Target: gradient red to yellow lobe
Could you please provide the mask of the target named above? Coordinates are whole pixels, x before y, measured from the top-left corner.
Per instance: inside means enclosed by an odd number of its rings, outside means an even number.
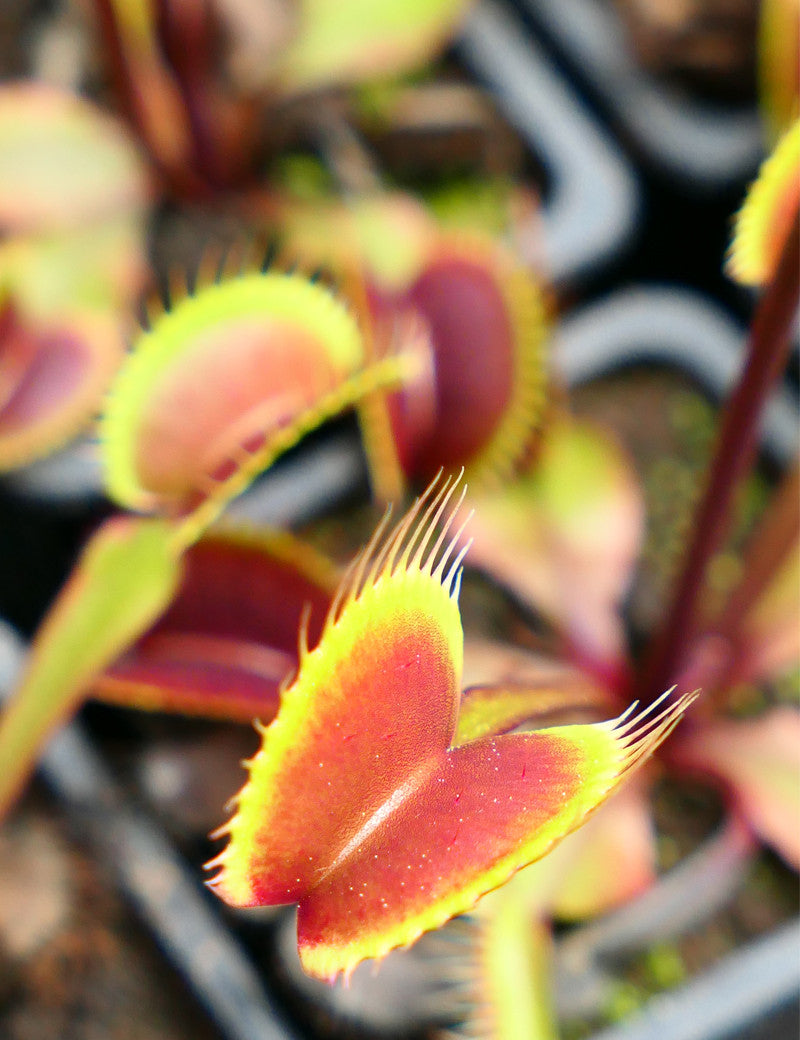
[[[295,323],[258,316],[209,330],[195,345],[190,360],[181,359],[154,392],[142,419],[136,449],[136,471],[143,485],[160,494],[182,496],[213,472],[253,436],[265,437],[291,420],[335,384],[337,374],[314,336]]]
[[[348,604],[339,621],[326,632],[319,647],[306,657],[294,685],[286,692],[281,712],[266,735],[264,748],[251,765],[250,781],[240,797],[239,811],[231,826],[237,853],[235,867],[226,863],[220,878],[219,893],[241,905],[294,901],[328,869],[351,837],[409,775],[450,742],[455,727],[460,675],[460,646],[455,654],[435,614],[423,610],[419,574],[386,579],[396,586],[393,602],[375,596],[372,589]]]

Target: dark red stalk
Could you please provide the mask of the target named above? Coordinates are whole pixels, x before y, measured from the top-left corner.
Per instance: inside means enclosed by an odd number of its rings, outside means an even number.
[[[227,167],[220,149],[209,93],[209,85],[213,80],[214,52],[213,42],[214,32],[208,0],[155,0],[156,28],[160,45],[176,80],[187,116],[193,146],[195,171],[214,188],[224,187],[227,181]]]
[[[745,363],[738,383],[724,409],[715,452],[692,529],[693,535],[663,628],[654,641],[642,672],[639,695],[645,702],[667,687],[683,669],[690,642],[697,630],[699,606],[709,561],[720,547],[730,525],[734,496],[741,479],[753,465],[757,447],[759,420],[770,391],[783,371],[791,344],[791,331],[800,293],[800,226],[796,215],[773,278],[766,288],[756,309],[746,348]]]
[[[120,27],[113,0],[94,0],[98,24],[106,52],[115,94],[125,116],[144,147],[162,179],[176,194],[195,199],[201,198],[208,193],[191,170],[177,168],[164,162],[153,142],[148,122],[148,99],[137,83],[135,65],[131,62]]]
[[[120,31],[116,14],[112,0],[94,0],[98,23],[107,57],[115,93],[124,114],[144,144],[148,144],[148,133],[145,119],[143,118],[144,102],[131,70]]]

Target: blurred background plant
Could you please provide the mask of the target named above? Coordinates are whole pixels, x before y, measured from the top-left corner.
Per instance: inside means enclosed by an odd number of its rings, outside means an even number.
[[[295,634],[304,603],[312,603],[312,641],[336,582],[337,566],[372,525],[373,510],[325,506],[367,492],[349,477],[318,494],[309,454],[286,472],[326,516],[294,534],[209,523],[247,483],[316,425],[355,407],[373,500],[398,501],[442,467],[466,466],[475,518],[463,607],[467,628],[466,682],[477,700],[488,683],[503,682],[508,696],[495,698],[495,728],[615,714],[633,690],[647,702],[671,681],[707,692],[654,768],[552,855],[482,902],[474,921],[459,922],[420,955],[392,955],[374,980],[356,972],[350,997],[300,980],[277,927],[231,919],[297,1030],[431,1032],[433,1022],[485,1037],[557,1036],[555,1001],[573,1012],[567,1035],[582,1035],[708,960],[659,922],[676,908],[657,884],[652,904],[633,899],[705,839],[705,858],[682,891],[686,919],[733,905],[706,945],[723,945],[796,913],[795,881],[755,848],[760,839],[798,868],[797,475],[767,463],[730,504],[753,449],[759,409],[787,354],[796,270],[783,271],[780,323],[757,316],[745,371],[722,423],[744,437],[719,443],[712,468],[713,409],[694,388],[638,373],[568,396],[549,344],[568,338],[570,317],[631,280],[688,271],[743,317],[751,302],[716,283],[730,214],[756,164],[724,183],[718,199],[667,188],[622,114],[611,119],[646,183],[660,238],[623,260],[612,255],[546,285],[559,168],[528,149],[497,108],[524,129],[519,99],[496,71],[497,97],[476,86],[461,62],[497,39],[507,13],[499,5],[454,3],[98,2],[8,10],[9,39],[27,42],[7,59],[17,80],[0,88],[0,466],[18,468],[59,447],[103,412],[105,479],[117,504],[158,515],[107,519],[94,470],[64,517],[57,497],[39,499],[9,481],[2,614],[29,634],[38,623],[86,531],[96,530],[39,630],[16,698],[0,724],[4,800],[10,803],[47,735],[91,694],[118,705],[156,710],[149,720],[95,706],[83,714],[133,799],[148,802],[197,873],[222,804],[241,782],[235,763],[255,746],[244,720],[272,717],[281,683],[295,666]],[[6,821],[8,911],[0,911],[0,964],[14,982],[0,993],[12,1037],[67,1030],[83,981],[66,979],[48,951],[75,940],[69,910],[74,871],[36,791]],[[755,12],[706,8],[694,27],[624,4],[630,33],[652,74],[703,102],[750,105],[757,73],[770,139],[778,139],[797,114],[795,2],[762,3],[758,61],[748,46]],[[627,903],[645,913],[625,971],[611,976],[592,930],[552,931]],[[11,922],[37,841],[45,842],[51,916],[21,937]],[[135,1035],[216,1035],[172,982]],[[797,206],[798,162],[793,152],[768,254],[776,261]],[[297,287],[288,312],[234,298],[249,284]],[[124,935],[108,911],[83,948],[87,979],[100,972],[97,948]],[[726,476],[705,498],[720,507],[716,519],[697,512],[704,472]],[[114,999],[95,1010],[102,1036],[121,1029]],[[43,1018],[32,1005],[55,980],[61,991]],[[168,720],[172,712],[222,720],[209,725]],[[159,991],[157,967],[135,993]],[[459,30],[463,49],[436,60]],[[537,29],[535,3],[516,26]],[[671,645],[644,652],[654,630]],[[353,429],[345,417],[327,435]]]

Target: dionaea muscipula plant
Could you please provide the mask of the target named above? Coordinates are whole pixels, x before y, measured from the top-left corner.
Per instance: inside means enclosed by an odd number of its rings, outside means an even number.
[[[257,157],[272,150],[263,146],[275,122],[264,113],[275,100],[291,96],[308,101],[308,109],[317,109],[320,91],[399,76],[424,64],[445,48],[471,0],[387,0],[380,4],[356,0],[343,0],[333,10],[326,0],[306,0],[301,13],[279,7],[269,12],[269,17],[250,19],[234,6],[188,4],[180,0],[160,0],[156,3],[131,3],[126,0],[93,0],[94,15],[118,101],[165,183],[174,192],[185,197],[205,199],[224,190],[248,186],[258,190]]]
[[[59,448],[89,425],[115,372],[124,358],[125,338],[135,300],[144,282],[144,214],[149,198],[148,177],[141,157],[122,127],[87,100],[44,84],[24,82],[0,85],[0,226],[3,234],[0,243],[0,471],[20,467]]]
[[[331,292],[301,275],[254,271],[202,284],[151,320],[151,327],[139,337],[111,389],[101,424],[101,446],[109,492],[121,505],[159,514],[152,518],[117,518],[103,525],[94,535],[36,637],[22,680],[0,722],[0,757],[8,766],[0,779],[0,812],[6,809],[30,770],[46,734],[73,711],[96,677],[155,622],[182,586],[183,554],[239,491],[307,431],[381,385],[395,385],[419,365],[417,354],[400,353],[366,365],[357,322]],[[215,636],[231,637],[209,626],[167,633],[146,656],[149,667],[124,687],[132,703],[190,710],[199,688],[213,698],[215,682],[200,680],[201,664],[190,677],[178,658],[186,652],[186,635],[202,636],[192,645],[209,667],[247,658],[212,643]],[[253,575],[265,575],[287,604],[296,603],[298,589],[322,588],[324,577],[298,583],[298,569],[284,553],[282,570],[273,545],[254,540],[246,546],[220,541],[199,556],[206,591],[242,553],[249,558]],[[241,714],[248,674],[263,671],[263,656],[250,652],[248,667],[240,668],[231,714]],[[280,663],[274,657],[265,682],[265,715],[281,679]],[[109,682],[112,695],[125,684]],[[293,624],[300,612],[290,607]]]
[[[737,219],[728,263],[731,274],[744,282],[764,286],[752,321],[740,377],[724,407],[716,443],[703,494],[698,507],[687,552],[661,632],[654,638],[647,665],[642,672],[641,688],[688,668],[688,643],[700,630],[700,601],[708,566],[730,527],[735,491],[755,461],[760,416],[769,393],[784,371],[791,343],[791,328],[797,312],[800,259],[800,119],[782,137],[750,189]]]
[[[378,958],[460,913],[577,828],[669,733],[694,695],[635,714],[632,708],[610,722],[507,734],[521,717],[515,697],[499,712],[506,690],[464,701],[463,729],[459,728],[463,640],[457,600],[464,547],[448,535],[456,512],[448,508],[454,484],[433,485],[384,543],[379,531],[335,596],[316,647],[308,649],[303,628],[296,679],[286,688],[225,832],[231,839],[216,861],[215,891],[234,905],[299,902],[301,958],[308,972],[326,978],[351,971],[364,958]],[[0,745],[11,749],[14,764],[1,800],[6,806],[50,728],[74,709],[100,672],[163,613],[181,589],[185,552],[234,493],[314,423],[368,392],[401,379],[416,363],[401,353],[364,364],[355,323],[323,290],[299,276],[250,273],[199,290],[176,303],[140,338],[110,394],[101,437],[110,489],[120,503],[161,513],[164,518],[115,520],[98,531],[45,624],[0,732]],[[135,584],[139,609],[128,610],[120,570]],[[132,688],[131,702],[147,702],[140,686]],[[163,683],[155,706],[169,706]],[[356,774],[369,778],[363,786],[352,784]]]
[[[254,717],[269,722],[278,708],[280,688],[297,666],[297,631],[303,617],[311,638],[316,640],[338,583],[339,570],[331,561],[288,532],[221,522],[182,554],[180,583],[166,611],[91,684],[91,697],[125,706],[249,723]]]
[[[738,217],[728,270],[748,283],[763,285],[737,384],[723,409],[717,441],[666,614],[641,662],[631,662],[630,676],[646,698],[664,681],[704,693],[673,739],[659,750],[659,765],[671,773],[712,784],[719,790],[727,815],[716,845],[738,862],[753,854],[760,842],[772,847],[793,869],[800,869],[800,786],[800,715],[795,704],[775,704],[762,687],[796,669],[800,654],[800,476],[792,465],[746,543],[739,580],[731,586],[723,605],[708,598],[706,575],[729,530],[736,510],[734,494],[754,461],[758,420],[769,390],[780,375],[789,349],[800,287],[798,205],[800,124],[795,124],[767,160]],[[466,978],[472,1005],[460,1035],[505,1040],[554,1040],[558,1035],[551,981],[550,920],[588,917],[630,897],[651,875],[655,858],[646,777],[627,787],[625,803],[615,799],[555,852],[478,905],[476,926],[461,932],[449,955],[459,958],[459,977]],[[538,469],[529,474],[527,524],[536,545],[544,529],[550,549],[546,566],[522,567],[516,546],[526,538],[520,510],[510,511],[511,546],[489,543],[479,527],[485,511],[509,509],[506,503],[476,500],[476,555],[502,582],[548,615],[569,641],[579,640],[578,662],[593,658],[592,638],[604,629],[587,626],[606,575],[609,590],[627,585],[635,559],[635,541],[619,536],[629,525],[637,489],[629,464],[603,450],[595,434],[593,451],[575,450],[590,428],[560,421],[547,431]],[[606,693],[618,707],[625,703],[621,685],[607,682]],[[620,616],[604,637],[615,642],[624,631]],[[750,708],[761,706],[759,714],[741,714],[742,694]],[[524,979],[522,998],[508,981]]]
[[[378,391],[359,406],[375,489],[389,497],[399,494],[405,481],[425,483],[441,468],[451,472],[463,466],[471,485],[496,485],[516,470],[537,443],[547,403],[548,372],[545,347],[548,331],[546,292],[538,279],[505,247],[479,227],[457,229],[441,226],[417,198],[395,191],[348,202],[326,199],[308,203],[285,201],[281,212],[287,251],[308,261],[331,266],[358,296],[372,332],[371,344],[379,357],[384,333],[412,314],[429,338],[432,364],[429,379],[408,383],[394,392]]]
[[[735,220],[734,234],[727,266],[728,272],[733,279],[745,285],[762,285],[775,275],[781,252],[791,232],[800,199],[800,182],[797,177],[800,166],[800,120],[795,120],[780,138],[775,148],[764,164]]]
[[[478,233],[440,232],[431,242],[423,264],[401,293],[374,294],[374,306],[378,316],[389,308],[415,310],[429,329],[435,362],[434,417],[428,430],[414,429],[402,407],[401,395],[395,395],[391,425],[407,474],[428,479],[440,466],[449,469],[464,465],[470,481],[496,484],[513,473],[537,441],[546,405],[547,369],[544,345],[547,335],[546,309],[540,284],[508,251]]]
[[[188,542],[283,451],[320,423],[345,409],[377,386],[397,384],[413,373],[420,359],[414,354],[395,354],[367,365],[358,324],[352,314],[328,291],[299,274],[252,271],[208,285],[173,303],[140,338],[111,390],[100,428],[109,494],[122,506],[180,517],[182,534]]]
[[[634,715],[633,707],[611,722],[497,735],[469,719],[470,740],[459,739],[463,637],[457,601],[465,546],[451,531],[458,510],[449,506],[455,482],[434,483],[385,540],[382,526],[352,567],[335,598],[318,644],[309,650],[302,633],[298,674],[284,692],[276,719],[263,732],[262,747],[248,764],[249,780],[234,800],[235,814],[217,833],[228,836],[228,846],[208,865],[219,869],[209,885],[226,901],[240,907],[298,902],[298,939],[301,962],[308,973],[327,979],[349,974],[365,958],[379,958],[472,907],[480,897],[541,856],[591,814],[669,733],[695,695],[691,694]]]
[[[461,695],[463,638],[457,599],[464,552],[452,502],[453,481],[435,482],[387,538],[381,527],[342,583],[313,648],[301,626],[297,673],[282,693],[275,719],[266,729],[231,818],[218,832],[228,843],[210,865],[217,872],[209,883],[221,898],[236,906],[297,903],[299,956],[307,971],[324,979],[350,973],[363,958],[379,958],[465,910],[574,831],[665,738],[695,695],[689,693],[666,705],[660,697],[636,715],[631,708],[609,722],[555,726],[528,732],[508,732],[536,712],[519,688],[483,686],[481,697]],[[299,414],[319,407],[279,378],[277,404],[270,409],[245,396],[243,424],[226,401],[201,440],[190,430],[187,452],[180,440],[152,466],[148,450],[162,428],[172,436],[186,419],[185,400],[206,404],[210,392],[194,378],[194,364],[225,386],[226,371],[207,364],[206,343],[228,342],[213,322],[202,321],[199,340],[184,333],[194,309],[190,300],[176,306],[162,339],[157,325],[130,382],[136,404],[105,427],[119,453],[114,463],[120,497],[140,507],[167,509],[176,555],[251,475],[250,457],[270,458],[264,447],[274,429],[300,431],[295,410],[285,419],[285,402],[300,400]],[[735,448],[752,452],[754,416],[786,342],[796,287],[796,243],[781,241],[777,265],[751,339],[751,355],[762,363],[747,367],[730,411],[741,423],[725,420],[709,487],[720,491],[724,515],[740,465]],[[667,617],[665,647],[656,642],[652,675],[694,675],[686,648],[699,625],[697,588],[725,517],[705,508],[689,556],[699,570],[674,602],[688,606],[688,619],[674,607]],[[241,374],[251,372],[256,304],[247,296],[248,305],[233,320],[243,345],[232,361]],[[323,386],[323,400],[357,377],[339,373]],[[279,306],[267,327],[279,326],[286,316]],[[298,340],[318,331],[313,317]],[[566,441],[580,440],[566,422]],[[642,679],[649,701],[656,687]]]

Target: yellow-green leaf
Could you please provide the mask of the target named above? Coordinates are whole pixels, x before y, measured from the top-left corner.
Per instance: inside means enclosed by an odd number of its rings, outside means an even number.
[[[106,522],[87,544],[72,574],[49,611],[32,644],[24,674],[0,718],[0,817],[4,814],[34,766],[44,741],[77,707],[93,678],[136,638],[167,606],[179,582],[181,563],[174,542],[174,529],[163,521],[116,518]]]

